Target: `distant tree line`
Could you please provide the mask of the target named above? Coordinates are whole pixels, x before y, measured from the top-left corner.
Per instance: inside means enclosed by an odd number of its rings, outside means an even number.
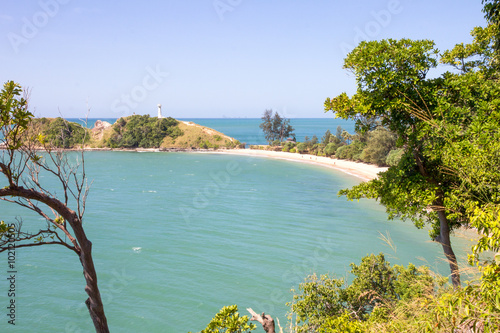
[[[315,134],[310,139],[307,135],[303,142],[288,141],[284,142],[280,138],[270,142],[270,149],[276,150],[278,148],[285,152],[296,152],[302,154],[307,154],[330,157],[333,156],[340,159],[345,159],[375,164],[379,166],[389,166],[396,165],[401,157],[403,152],[401,148],[396,148],[396,134],[379,124],[373,123],[370,130],[362,133],[357,131],[355,134],[350,134],[340,126],[337,127],[335,135],[328,129],[320,140]],[[265,119],[260,126],[266,128],[263,124],[270,124]],[[257,148],[253,146],[250,148]]]

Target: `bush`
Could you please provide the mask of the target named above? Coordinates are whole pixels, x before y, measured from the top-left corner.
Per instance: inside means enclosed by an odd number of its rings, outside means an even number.
[[[205,329],[199,333],[246,333],[255,330],[256,326],[255,324],[249,322],[248,316],[240,317],[237,306],[235,305],[223,307],[215,316],[210,322]]]
[[[326,156],[330,156],[335,155],[335,153],[339,146],[340,145],[332,142],[326,145],[324,149],[324,152]]]
[[[386,158],[386,164],[389,166],[397,166],[402,157],[404,153],[404,149],[400,148],[398,149],[394,149],[390,151]]]
[[[45,141],[58,148],[73,148],[88,142],[90,137],[90,133],[87,129],[76,123],[67,121],[60,117],[54,119],[40,118],[42,119],[33,119],[32,125],[39,128],[39,132],[45,136]]]
[[[319,278],[315,275],[309,276],[299,287],[299,294],[295,294],[291,305],[291,317],[295,316],[297,324],[296,332],[364,332],[363,328],[368,320],[377,321],[384,320],[398,302],[402,302],[432,294],[434,290],[434,281],[426,267],[417,268],[411,264],[407,267],[397,265],[393,267],[385,259],[384,254],[372,255],[362,258],[361,265],[351,264],[351,272],[355,277],[350,285],[346,285],[345,280],[332,278],[327,275],[323,275]]]
[[[281,145],[281,141],[279,139],[275,139],[277,140],[272,141],[270,145],[273,146],[279,146]]]
[[[366,144],[363,143],[359,141],[354,141],[349,145],[345,145],[338,148],[335,154],[337,158],[342,159],[356,160],[360,160],[360,157],[364,148]]]
[[[177,125],[179,123],[174,119],[170,117],[160,119],[156,118],[152,118],[148,115],[140,116],[139,114],[125,118],[120,118],[113,126],[114,131],[110,138],[106,143],[109,147],[114,148],[118,147],[133,148],[141,147],[142,148],[159,148],[164,138],[168,136],[174,139],[184,134]]]
[[[368,133],[368,136],[366,146],[360,155],[360,159],[365,162],[379,165],[380,166],[385,166],[386,162],[387,156],[391,150],[395,147],[396,139],[395,135],[387,129],[383,128],[379,128],[375,130]]]
[[[302,153],[306,152],[308,148],[306,144],[303,142],[297,144],[296,149],[298,152],[302,154]]]

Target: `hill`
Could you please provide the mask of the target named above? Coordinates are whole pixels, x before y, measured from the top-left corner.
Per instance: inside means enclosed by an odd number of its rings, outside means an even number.
[[[94,129],[88,129],[76,123],[67,121],[61,118],[39,118],[32,121],[33,132],[44,136],[46,142],[58,148],[72,149],[81,147],[82,142],[85,148],[100,148],[123,149],[150,148],[168,150],[211,149],[244,147],[239,141],[215,130],[190,122],[179,121],[170,117],[160,119],[146,115],[135,115],[120,118],[112,125],[105,122],[97,121]]]

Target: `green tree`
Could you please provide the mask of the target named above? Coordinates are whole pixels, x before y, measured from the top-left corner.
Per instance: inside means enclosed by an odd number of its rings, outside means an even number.
[[[92,243],[88,239],[83,227],[83,217],[86,199],[89,189],[86,181],[83,154],[80,164],[74,165],[70,163],[66,154],[60,150],[54,150],[45,140],[43,135],[32,131],[31,122],[33,116],[28,109],[27,99],[21,96],[22,91],[21,86],[11,81],[5,83],[0,94],[0,127],[2,135],[0,139],[0,168],[3,179],[0,191],[0,200],[18,205],[39,215],[45,220],[45,225],[39,227],[39,231],[27,232],[22,229],[22,221],[5,223],[2,221],[0,229],[0,252],[10,249],[10,244],[14,241],[16,249],[54,244],[61,245],[74,252],[81,262],[86,283],[85,290],[89,297],[85,302],[97,332],[109,332],[97,281],[97,276],[92,256]],[[54,178],[61,186],[57,189],[49,189],[44,182],[50,177]],[[63,199],[58,199],[55,195],[56,191]],[[70,209],[70,204],[75,205],[75,209]],[[38,177],[44,171],[44,177]]]
[[[299,285],[298,293],[294,291],[293,302],[287,304],[291,307],[290,319],[294,319],[297,324],[294,332],[364,332],[366,327],[363,323],[367,321],[372,317],[377,317],[389,312],[398,301],[406,301],[419,297],[432,294],[434,286],[434,281],[426,267],[416,267],[410,263],[407,267],[397,265],[393,267],[385,259],[384,254],[372,255],[362,258],[360,265],[351,264],[351,273],[354,277],[351,284],[347,284],[345,279],[335,279],[326,274],[319,277],[312,275],[306,278],[304,282]]]
[[[298,152],[302,154],[302,153],[306,152],[308,148],[306,144],[303,142],[301,142],[297,144],[296,148]]]
[[[346,143],[348,146],[350,143],[353,139],[353,135],[349,134],[348,132],[344,130],[341,134],[342,141]]]
[[[357,161],[361,160],[361,155],[366,146],[366,144],[358,140],[354,140],[351,144],[338,147],[335,154],[337,158],[341,159],[345,159]]]
[[[478,230],[481,236],[478,242],[473,246],[470,262],[477,264],[483,273],[482,280],[482,290],[484,298],[494,300],[500,292],[500,208],[500,154],[500,95],[498,57],[498,1],[486,1],[485,11],[491,10],[488,17],[491,24],[485,28],[475,28],[471,33],[474,38],[472,43],[467,45],[460,44],[443,55],[443,63],[454,65],[460,63],[465,63],[460,74],[447,74],[445,78],[449,89],[440,96],[438,108],[449,116],[443,119],[433,119],[427,120],[434,132],[438,133],[446,143],[441,149],[442,159],[447,171],[457,176],[459,181],[455,183],[450,202],[458,217],[469,221],[470,225]],[[490,251],[497,252],[496,260],[480,260],[480,254]],[[500,310],[500,302],[487,302],[489,310],[498,314]]]
[[[379,165],[380,166],[385,166],[386,162],[387,156],[392,149],[395,148],[396,139],[395,135],[386,129],[381,127],[369,132],[368,131],[366,146],[363,150],[360,156],[360,159],[365,162]]]
[[[495,66],[498,66],[499,62],[500,40],[500,4],[498,0],[481,0],[484,5],[483,12],[485,13],[485,17],[488,21],[490,26],[493,28],[494,32],[493,46],[495,61]]]
[[[68,121],[60,117],[50,120],[45,118],[37,119],[33,119],[29,125],[34,127],[34,128],[45,136],[45,140],[53,147],[69,149],[77,147],[89,141],[90,135],[89,130],[76,123]]]
[[[290,136],[294,136],[294,128],[290,124],[290,120],[280,116],[278,112],[275,112],[273,116],[273,110],[266,110],[261,118],[263,122],[258,126],[264,131],[265,138],[269,145],[275,140],[279,140],[280,143],[284,141],[284,139]]]
[[[330,143],[331,137],[335,137],[331,134],[330,130],[327,130],[322,138],[321,143],[325,145],[328,145],[326,144]]]
[[[330,156],[335,155],[337,148],[338,150],[339,144],[332,142],[330,143],[329,143],[325,146],[324,151],[326,155],[326,156]]]
[[[396,148],[396,149],[391,150],[388,154],[386,158],[385,164],[389,166],[397,166],[401,159],[404,153],[404,149],[400,148]]]
[[[114,148],[120,147],[129,148],[135,148],[139,147],[144,148],[158,148],[165,137],[169,136],[174,139],[183,134],[181,130],[179,129],[177,120],[170,117],[160,119],[146,115],[134,115],[123,119],[125,118],[120,118],[113,126],[114,131],[110,138],[106,143],[109,147]]]
[[[442,162],[439,151],[444,141],[430,131],[430,126],[424,119],[443,117],[442,113],[436,111],[437,98],[447,89],[443,78],[430,79],[426,77],[429,70],[437,66],[438,51],[431,40],[414,41],[406,39],[398,40],[389,39],[380,41],[362,42],[346,57],[344,66],[355,74],[358,86],[356,94],[350,98],[344,93],[334,98],[325,100],[325,111],[335,111],[337,117],[356,119],[356,129],[362,133],[368,131],[373,124],[378,121],[397,135],[398,145],[405,148],[405,154],[398,165],[390,168],[377,179],[340,192],[352,200],[363,197],[379,199],[386,207],[390,218],[399,217],[412,220],[417,227],[422,228],[425,222],[431,225],[431,237],[442,245],[444,253],[450,264],[452,284],[457,287],[461,284],[457,260],[451,245],[450,232],[466,222],[455,214],[448,206],[450,191],[457,177],[446,172],[441,168]]]
[[[248,323],[249,319],[246,315],[241,318],[239,314],[237,305],[223,307],[215,316],[210,322],[205,329],[199,333],[247,333],[253,331],[257,327],[252,323]]]
[[[343,137],[342,136],[343,130],[341,126],[339,124],[336,130],[336,138],[341,141],[342,141]]]

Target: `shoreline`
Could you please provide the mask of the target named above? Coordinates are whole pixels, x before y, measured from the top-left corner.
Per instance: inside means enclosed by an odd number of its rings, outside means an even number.
[[[228,150],[205,151],[194,151],[198,152],[220,154],[228,154],[246,156],[270,158],[286,160],[296,162],[300,162],[327,167],[362,179],[364,181],[368,181],[377,178],[379,172],[387,171],[388,167],[379,167],[375,165],[365,163],[319,156],[304,154],[260,150],[244,149],[226,149]]]
[[[304,154],[277,151],[273,151],[250,149],[219,149],[215,150],[211,149],[172,148],[96,148],[84,147],[83,151],[102,151],[145,152],[175,152],[198,153],[221,154],[225,154],[255,157],[271,158],[318,165],[336,170],[367,181],[377,178],[379,172],[387,171],[388,167],[381,167],[371,164],[327,157]],[[78,148],[71,149],[62,149],[66,151],[82,151]]]

